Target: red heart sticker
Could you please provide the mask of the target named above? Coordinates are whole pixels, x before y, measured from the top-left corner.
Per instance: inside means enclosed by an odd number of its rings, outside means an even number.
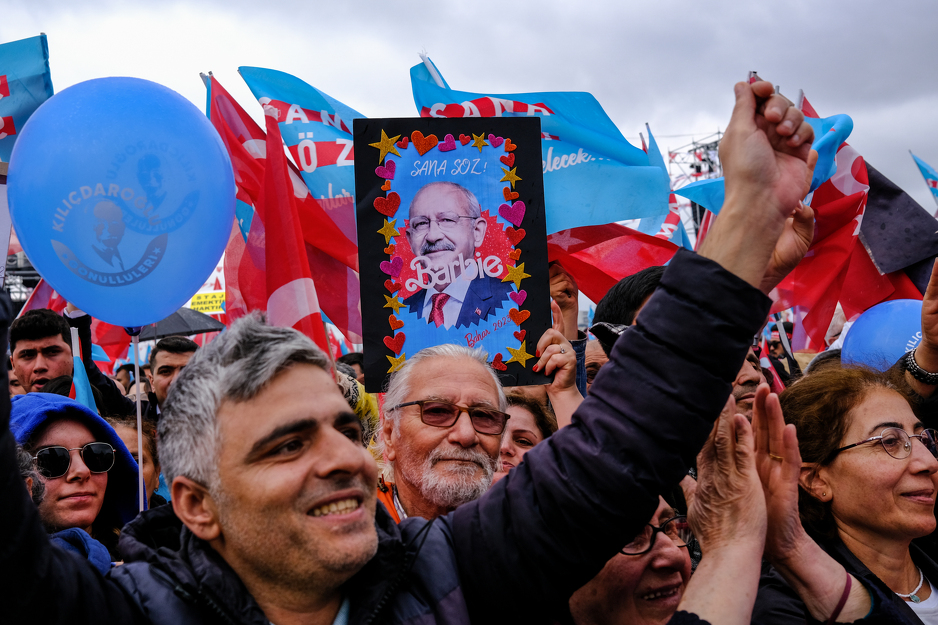
[[[526,335],[526,330],[520,330],[513,333],[515,338],[520,342],[524,341],[524,339]]]
[[[515,159],[515,155],[511,153],[507,154],[508,155],[501,156],[499,160],[508,167],[510,168],[514,166]]]
[[[506,138],[504,144],[505,148],[504,148],[506,152],[513,152],[517,147],[517,145],[512,143],[510,139],[511,138]]]
[[[492,368],[501,371],[507,370],[507,365],[502,362],[502,353],[497,353],[490,365]]]
[[[397,283],[392,280],[388,279],[389,280],[385,280],[384,285],[388,291],[392,294],[396,293],[401,288],[401,284]]]
[[[508,254],[508,258],[514,261],[518,261],[520,258],[521,254],[521,250],[520,249],[516,249],[514,250]]]
[[[516,246],[526,235],[526,231],[522,228],[516,229],[512,227],[508,227],[505,231],[506,236],[511,244],[512,246]]]
[[[406,149],[408,147],[409,141],[408,137],[405,136],[396,143],[397,147],[398,147],[402,149]]]
[[[464,134],[460,134],[459,139],[461,144],[464,146],[466,145],[472,140],[471,137]]]
[[[518,198],[520,194],[517,192],[511,191],[510,187],[504,187],[503,190],[503,195],[506,201],[510,201]]]
[[[400,205],[400,196],[395,192],[390,192],[387,197],[376,197],[373,203],[378,212],[386,216],[391,217],[396,213]]]
[[[419,155],[423,155],[438,144],[439,140],[435,134],[431,134],[425,137],[422,132],[414,130],[411,135],[411,140],[417,150]]]
[[[399,355],[403,348],[404,343],[406,339],[405,334],[402,332],[390,337],[384,337],[383,342],[389,349],[397,355]]]
[[[511,309],[509,312],[509,316],[513,322],[520,326],[523,322],[529,318],[531,314],[530,311],[526,310]]]
[[[405,325],[403,321],[398,319],[394,314],[391,314],[388,319],[389,325],[393,332],[401,328]]]

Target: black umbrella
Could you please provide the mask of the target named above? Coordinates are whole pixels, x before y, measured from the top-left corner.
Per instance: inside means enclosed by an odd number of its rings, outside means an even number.
[[[140,341],[160,339],[164,337],[176,335],[187,336],[209,332],[224,330],[225,325],[210,316],[188,308],[181,308],[174,313],[159,322],[144,327],[139,336]]]

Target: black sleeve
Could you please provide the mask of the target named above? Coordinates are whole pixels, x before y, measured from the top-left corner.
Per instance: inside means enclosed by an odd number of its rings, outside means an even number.
[[[635,326],[621,336],[570,424],[527,453],[523,462],[479,500],[460,507],[451,514],[455,550],[463,588],[473,622],[509,621],[534,622],[552,615],[644,526],[658,505],[658,494],[681,481],[704,443],[729,394],[756,331],[764,320],[771,303],[766,296],[715,263],[689,252],[678,252]],[[555,604],[533,606],[519,597],[549,597]]]
[[[107,580],[87,562],[66,551],[53,547],[40,521],[38,511],[33,503],[20,474],[16,458],[15,441],[10,430],[10,402],[6,359],[0,359],[0,564],[0,621],[7,623],[76,624],[100,625],[144,622],[132,603],[117,586]],[[0,344],[6,344],[12,309],[7,293],[0,293]]]
[[[105,406],[100,407],[102,414],[121,415],[136,415],[136,408],[134,402],[121,393],[115,382],[101,372],[91,356],[92,350],[92,342],[91,329],[92,317],[88,314],[75,318],[64,316],[70,327],[77,328],[78,332],[83,364],[90,383],[100,391]]]
[[[709,625],[709,622],[701,619],[695,614],[682,611],[677,611],[668,622],[668,625]]]
[[[804,604],[796,593],[787,583],[778,572],[767,563],[763,563],[758,592],[753,611],[752,624],[779,625],[803,625],[808,622]]]

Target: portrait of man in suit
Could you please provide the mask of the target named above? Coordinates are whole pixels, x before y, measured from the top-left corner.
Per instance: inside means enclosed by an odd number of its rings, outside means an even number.
[[[483,243],[487,227],[486,219],[482,217],[480,204],[473,192],[458,184],[448,181],[430,182],[418,190],[409,206],[409,222],[406,231],[406,238],[415,257],[414,263],[420,263],[424,271],[418,273],[430,277],[429,282],[420,282],[427,286],[405,299],[403,303],[428,323],[447,328],[475,325],[487,319],[507,299],[512,284],[490,274],[502,271],[500,261],[495,272],[490,259],[488,264],[476,256],[476,251]]]

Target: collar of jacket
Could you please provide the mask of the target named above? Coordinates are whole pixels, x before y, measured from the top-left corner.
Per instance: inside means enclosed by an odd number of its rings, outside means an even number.
[[[176,516],[170,504],[145,511],[123,529],[119,546],[126,562],[146,562],[162,573],[168,583],[174,585],[178,595],[215,613],[219,621],[235,624],[265,624],[269,621],[232,568],[205,542],[194,536]],[[377,606],[404,572],[407,552],[397,525],[380,503],[377,507],[375,523],[378,539],[377,553],[364,568],[343,585],[341,592],[350,599],[351,608],[349,625],[375,621]]]

